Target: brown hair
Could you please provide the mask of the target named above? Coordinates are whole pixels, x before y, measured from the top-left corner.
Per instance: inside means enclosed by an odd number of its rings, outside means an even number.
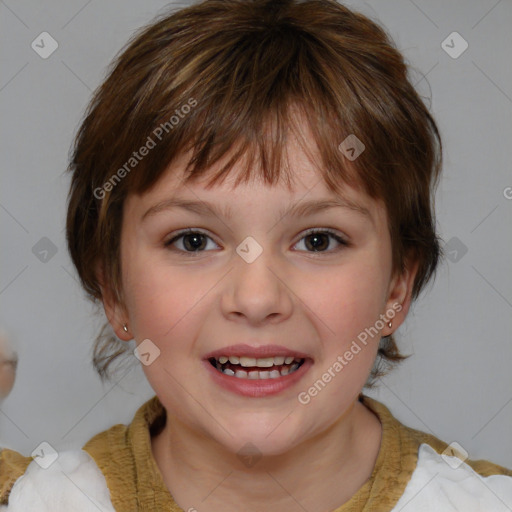
[[[233,156],[209,182],[209,186],[224,178],[236,162],[242,162],[237,182],[250,179],[255,169],[268,184],[275,184],[288,169],[281,163],[289,129],[297,130],[297,110],[308,124],[321,157],[319,168],[329,189],[335,192],[345,183],[357,185],[373,198],[382,199],[387,209],[392,248],[393,272],[403,272],[408,262],[419,262],[412,295],[415,300],[435,272],[441,252],[435,229],[434,196],[441,167],[442,146],[436,123],[408,78],[404,59],[384,30],[368,18],[331,0],[209,0],[162,16],[135,35],[111,65],[108,76],[94,94],[75,140],[69,170],[72,174],[66,227],[68,248],[84,289],[94,303],[102,299],[97,269],[101,264],[113,295],[123,304],[119,253],[123,203],[128,194],[146,192],[179,155],[192,150],[185,182],[201,176],[222,157]],[[109,378],[108,365],[130,348],[115,337],[106,323],[95,341],[93,363],[101,378]],[[403,360],[391,335],[382,339],[372,377],[382,374],[384,366]],[[338,146],[352,133],[365,144],[364,152],[350,163]]]

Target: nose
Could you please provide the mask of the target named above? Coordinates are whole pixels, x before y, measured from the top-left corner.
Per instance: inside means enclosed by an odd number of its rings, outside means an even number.
[[[290,287],[289,279],[283,267],[278,265],[276,259],[272,259],[270,252],[264,250],[254,261],[249,262],[240,257],[236,256],[233,269],[228,275],[228,280],[222,298],[222,311],[231,320],[244,321],[256,326],[268,322],[275,323],[280,322],[290,317],[293,309],[293,294]]]

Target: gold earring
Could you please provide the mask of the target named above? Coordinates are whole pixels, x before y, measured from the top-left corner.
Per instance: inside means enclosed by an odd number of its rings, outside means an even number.
[[[128,332],[128,328],[126,323],[124,323],[123,325],[123,329],[127,334]]]
[[[392,326],[392,321],[389,321],[387,325],[388,325],[389,328],[393,327]]]

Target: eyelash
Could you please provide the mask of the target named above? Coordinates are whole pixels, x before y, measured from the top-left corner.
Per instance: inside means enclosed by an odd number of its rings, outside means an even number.
[[[307,231],[297,243],[309,236],[320,233],[329,235],[337,241],[341,246],[334,250],[328,251],[304,251],[319,257],[324,253],[329,254],[327,253],[337,252],[350,245],[345,239],[332,230],[327,228],[314,228]],[[200,230],[194,230],[190,228],[180,232],[175,236],[164,243],[165,247],[172,251],[182,253],[189,257],[197,257],[198,253],[205,252],[209,252],[204,250],[194,251],[189,251],[178,249],[171,247],[173,243],[187,235],[197,234],[206,236],[208,238],[212,239],[208,234]]]

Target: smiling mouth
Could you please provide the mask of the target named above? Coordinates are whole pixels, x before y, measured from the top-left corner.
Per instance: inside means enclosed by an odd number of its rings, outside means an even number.
[[[275,379],[286,376],[296,371],[305,362],[305,358],[300,358],[279,356],[262,358],[257,359],[248,357],[226,356],[222,356],[218,358],[213,357],[209,358],[210,364],[220,372],[226,375],[242,379],[264,380],[269,379]]]

